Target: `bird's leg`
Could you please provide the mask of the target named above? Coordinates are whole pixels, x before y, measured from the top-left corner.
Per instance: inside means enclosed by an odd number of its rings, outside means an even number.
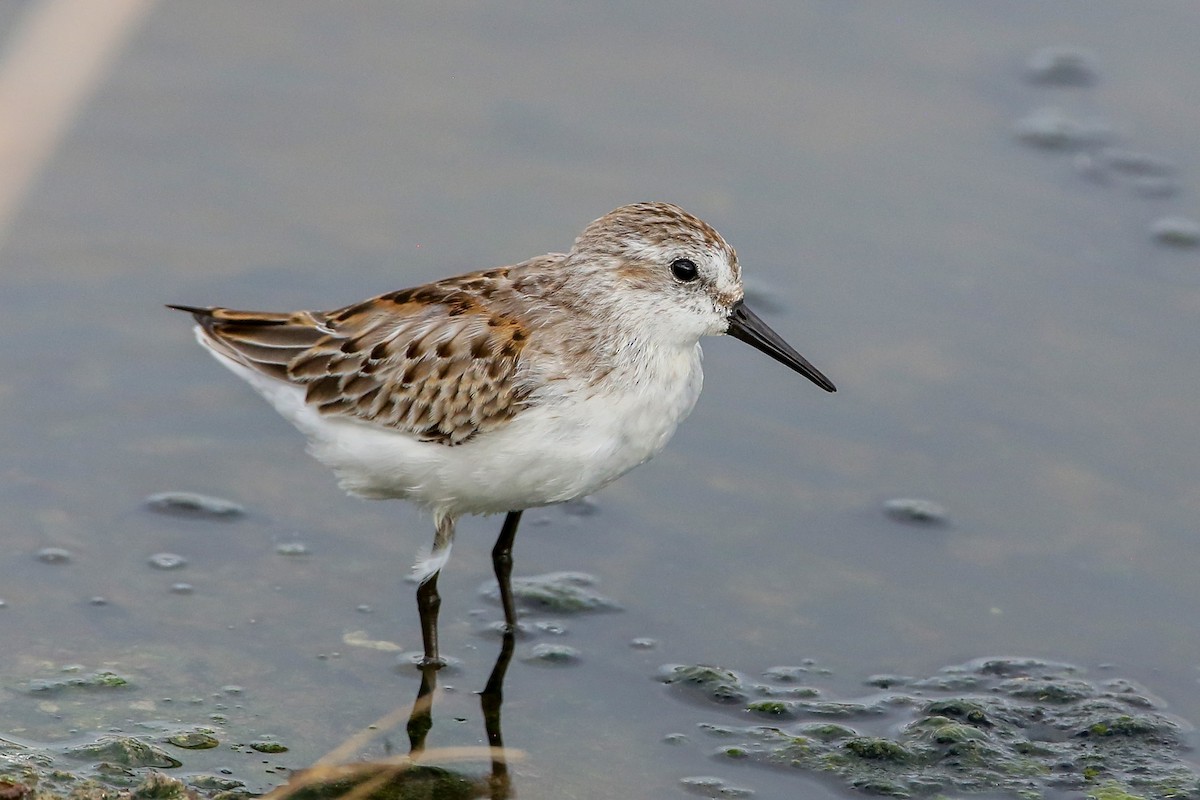
[[[417,591],[417,601],[420,618],[424,652],[420,667],[441,667],[444,663],[439,655],[438,646],[438,615],[441,603],[441,599],[437,589],[437,579],[439,573],[435,573],[420,584]]]
[[[515,535],[521,519],[522,510],[508,512],[506,516],[499,536],[492,551],[493,566],[499,587],[500,597],[504,613],[506,631],[516,632],[516,612],[511,588],[512,550]]]
[[[452,515],[435,515],[436,530],[433,545],[429,556],[420,566],[431,572],[420,584],[417,591],[417,600],[421,623],[424,652],[420,667],[430,666],[439,668],[446,663],[439,656],[437,625],[441,599],[437,589],[437,580],[441,569],[448,558],[455,531],[455,519]]]
[[[510,778],[508,773],[501,729],[501,708],[503,700],[503,681],[513,653],[516,627],[515,607],[511,588],[512,548],[522,511],[512,511],[507,514],[500,533],[492,552],[493,566],[498,583],[501,601],[504,610],[505,624],[501,649],[486,686],[481,695],[481,704],[488,741],[491,749],[492,771],[490,778],[491,796],[498,800],[510,797]]]

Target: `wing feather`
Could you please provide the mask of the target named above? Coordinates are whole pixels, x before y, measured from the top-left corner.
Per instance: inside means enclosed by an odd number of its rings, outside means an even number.
[[[422,439],[454,446],[509,422],[528,402],[533,387],[522,377],[521,356],[530,332],[514,312],[508,268],[464,276],[385,295],[330,312],[305,311],[281,313],[236,311],[231,309],[171,306],[192,313],[207,339],[219,353],[251,369],[305,388],[306,401],[327,415],[350,417],[407,433]]]

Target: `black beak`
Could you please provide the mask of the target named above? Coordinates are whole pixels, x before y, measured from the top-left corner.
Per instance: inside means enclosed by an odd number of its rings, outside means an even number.
[[[801,374],[828,392],[836,392],[836,387],[825,376],[796,351],[764,322],[739,300],[732,308],[729,317],[729,326],[726,333],[750,345]]]

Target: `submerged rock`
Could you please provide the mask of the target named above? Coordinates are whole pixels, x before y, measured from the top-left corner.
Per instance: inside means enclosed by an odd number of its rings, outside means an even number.
[[[750,797],[754,795],[753,790],[730,785],[723,779],[712,776],[690,776],[680,779],[680,784],[682,788],[691,793],[702,797],[715,798],[727,798]]]
[[[855,700],[808,702],[773,698],[791,686],[748,686],[737,673],[712,666],[669,665],[660,671],[659,680],[724,713],[751,714],[764,722],[747,726],[706,723],[699,728],[722,741],[717,755],[745,762],[833,775],[847,786],[867,793],[901,797],[927,797],[977,792],[1008,793],[1036,799],[1049,792],[1078,791],[1097,797],[1136,797],[1157,800],[1198,797],[1200,776],[1185,759],[1187,726],[1163,712],[1158,702],[1134,683],[1119,679],[1090,682],[1078,667],[1033,659],[989,658],[949,667],[928,678],[884,682],[892,692]],[[875,722],[867,729],[824,721],[833,706],[842,709],[846,717],[891,715],[884,727]]]
[[[1200,224],[1193,220],[1182,217],[1164,217],[1154,222],[1151,226],[1151,233],[1156,240],[1163,243],[1179,247],[1194,247],[1200,244]]]
[[[591,589],[598,581],[594,576],[580,572],[555,572],[542,575],[512,578],[511,585],[514,600],[518,606],[533,610],[554,613],[575,613],[593,611],[609,611],[620,610],[620,605]],[[493,581],[480,587],[480,595],[499,603],[499,589]]]
[[[582,656],[577,649],[563,644],[540,643],[532,646],[523,660],[530,663],[553,666],[562,666],[579,664]]]
[[[661,682],[677,688],[688,694],[723,704],[745,704],[750,696],[750,692],[741,676],[736,672],[706,665],[665,665],[659,669],[658,678]]]
[[[46,679],[34,679],[28,682],[27,691],[32,694],[54,694],[74,689],[111,689],[129,686],[129,679],[108,669],[84,674],[81,667],[72,665],[61,669],[66,677]]]
[[[1092,85],[1097,81],[1099,73],[1097,57],[1091,52],[1080,48],[1068,46],[1054,46],[1040,49],[1033,53],[1027,61],[1025,74],[1028,81],[1032,83],[1047,85],[1079,87]]]
[[[883,506],[884,512],[889,518],[899,521],[913,524],[934,525],[945,524],[948,520],[947,510],[942,506],[929,500],[910,498],[897,498],[885,502]]]
[[[167,737],[166,741],[171,744],[182,749],[197,750],[210,749],[219,746],[219,741],[209,730],[195,730],[193,731],[181,732]]]
[[[1051,150],[1072,150],[1105,144],[1112,140],[1115,135],[1111,125],[1102,120],[1075,117],[1056,107],[1047,107],[1036,110],[1017,122],[1014,127],[1014,132],[1018,139],[1027,144]]]
[[[86,744],[67,748],[63,754],[75,759],[116,764],[125,767],[135,768],[139,767],[172,768],[181,766],[181,762],[171,756],[159,747],[132,737],[124,736],[107,736]]]
[[[148,496],[143,503],[152,510],[162,513],[185,516],[204,516],[222,518],[232,518],[245,514],[245,509],[241,504],[225,499],[187,491],[167,491]]]
[[[148,705],[143,702],[111,707],[138,732],[132,736],[111,725],[106,732],[80,733],[72,722],[64,721],[61,728],[77,736],[74,740],[48,742],[0,737],[0,800],[188,800],[240,800],[261,794],[274,780],[257,778],[262,772],[262,754],[245,747],[245,767],[256,779],[253,790],[232,775],[228,755],[220,756],[222,776],[196,771],[196,761],[211,760],[219,743],[212,728],[154,720],[136,721],[127,717]],[[67,690],[82,686],[125,686],[125,679],[114,680],[109,672],[87,673],[81,665],[67,665],[60,670],[71,677],[61,681],[46,682],[42,690]],[[96,708],[97,698],[57,695],[37,699],[47,711],[62,720],[81,709]],[[192,762],[184,773],[181,758]],[[239,752],[238,744],[229,750]],[[208,749],[210,756],[199,754]]]
[[[1167,159],[1152,154],[1113,147],[1103,148],[1100,154],[1109,168],[1131,175],[1167,177],[1175,175],[1178,171],[1177,165]]]

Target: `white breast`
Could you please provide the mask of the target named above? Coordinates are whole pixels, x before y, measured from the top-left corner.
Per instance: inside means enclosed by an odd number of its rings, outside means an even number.
[[[702,380],[699,345],[680,357],[664,359],[649,371],[614,376],[599,386],[560,387],[502,428],[455,447],[415,441],[406,436],[348,420],[321,418],[319,427],[299,425],[310,434],[310,449],[316,457],[336,470],[345,490],[370,498],[402,497],[448,514],[496,513],[565,501],[590,494],[658,453],[693,407],[699,395]]]
[[[253,386],[286,418],[308,436],[310,453],[337,473],[342,489],[371,499],[404,498],[443,514],[496,513],[565,501],[592,493],[661,451],[679,424],[690,413],[701,391],[701,350],[698,344],[686,348],[659,350],[634,360],[596,385],[556,383],[537,395],[537,403],[519,414],[509,424],[456,446],[419,441],[408,435],[349,418],[325,416],[304,401],[303,389],[248,369],[213,351],[219,360]]]

